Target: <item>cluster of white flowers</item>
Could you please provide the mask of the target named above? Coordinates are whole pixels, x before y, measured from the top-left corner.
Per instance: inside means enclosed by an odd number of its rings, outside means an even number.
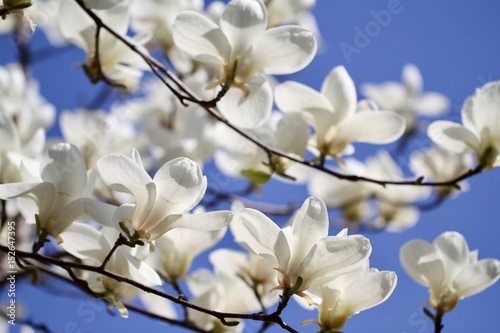
[[[138,93],[135,97],[112,104],[108,110],[63,110],[58,114],[63,140],[47,143],[46,130],[53,125],[56,109],[39,94],[37,83],[15,63],[0,67],[0,193],[2,216],[35,225],[36,234],[26,242],[35,254],[50,244],[90,265],[133,280],[148,287],[187,281],[192,304],[220,312],[264,312],[279,301],[285,304],[293,297],[306,307],[318,309],[318,317],[303,324],[317,324],[322,332],[338,332],[352,315],[386,301],[397,285],[397,273],[370,268],[371,243],[362,234],[348,235],[348,228],[361,231],[360,226],[399,232],[416,225],[419,217],[417,202],[431,198],[432,188],[418,185],[424,181],[449,183],[434,189],[438,201],[458,192],[455,182],[474,169],[478,171],[500,166],[500,82],[488,82],[464,102],[461,124],[442,120],[431,123],[426,133],[438,146],[412,153],[409,166],[413,174],[401,169],[388,151],[382,150],[362,162],[352,157],[357,143],[386,145],[419,132],[420,116],[438,117],[448,109],[449,100],[437,92],[423,92],[422,77],[415,64],[404,66],[402,83],[364,84],[361,90],[367,99],[358,99],[355,83],[343,66],[334,67],[326,76],[319,92],[294,80],[276,84],[271,75],[292,74],[306,67],[316,55],[320,36],[310,11],[315,0],[231,0],[226,4],[214,1],[204,10],[203,0],[107,0],[19,2],[3,0],[0,10],[9,19],[0,23],[0,33],[14,30],[13,15],[23,15],[32,28],[43,29],[53,45],[74,44],[86,53],[81,65],[92,84],[100,81],[128,93]],[[493,259],[477,261],[477,252],[470,252],[463,236],[453,231],[439,236],[432,244],[416,239],[401,247],[401,265],[414,280],[431,289],[429,305],[440,314],[452,310],[460,299],[482,291],[500,278],[500,261]],[[306,184],[310,195],[282,229],[260,210],[233,205],[233,210],[205,211],[201,204],[209,185],[201,169],[210,158],[227,177],[245,177],[256,186],[275,178]],[[126,317],[129,313],[123,299],[138,296],[151,312],[175,320],[178,316],[175,309],[129,285],[95,271],[79,273],[78,278]],[[157,46],[169,58],[169,66],[182,77],[186,92],[193,92],[206,103],[181,98],[157,81],[143,79],[144,73],[157,67],[148,59]],[[227,326],[214,316],[188,308],[184,324],[209,332],[242,332],[243,326]],[[208,255],[214,271],[190,269],[195,257],[214,246],[229,233],[247,252],[218,248]],[[335,235],[330,235],[329,207],[341,209],[342,229]],[[223,118],[219,123],[202,108],[208,105]],[[378,180],[370,182],[344,179],[351,176]],[[341,175],[338,179],[324,171]],[[107,26],[96,24],[96,18]]]

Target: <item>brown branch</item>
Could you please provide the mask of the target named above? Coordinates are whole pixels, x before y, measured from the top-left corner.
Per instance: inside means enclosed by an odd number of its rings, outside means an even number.
[[[153,72],[171,91],[182,104],[186,106],[185,101],[189,101],[199,105],[207,111],[210,115],[262,149],[268,155],[270,162],[273,156],[278,156],[323,172],[340,179],[351,181],[365,181],[383,186],[390,185],[402,185],[425,186],[437,187],[438,186],[452,186],[459,189],[458,182],[480,173],[484,168],[481,163],[475,168],[470,170],[462,175],[448,181],[438,182],[423,182],[423,177],[419,177],[414,180],[403,180],[399,181],[389,180],[382,180],[361,176],[340,173],[327,168],[321,163],[319,164],[299,158],[275,148],[261,141],[253,135],[231,123],[226,119],[215,109],[207,105],[208,102],[201,99],[174,74],[166,68],[157,60],[141,50],[124,36],[120,35],[99,18],[94,12],[86,7],[82,0],[75,0],[78,4],[94,21],[96,25],[106,30],[114,36],[142,58],[146,62]],[[182,93],[173,88],[173,86],[166,81],[163,75],[173,82]]]
[[[160,290],[149,287],[134,280],[106,270],[100,267],[65,261],[58,259],[41,255],[37,253],[33,253],[22,251],[16,251],[16,257],[33,259],[37,261],[58,266],[66,270],[71,269],[79,269],[97,273],[113,279],[119,282],[122,282],[135,287],[146,292],[156,295],[181,305],[212,316],[220,320],[225,325],[229,324],[226,319],[246,319],[265,322],[276,323],[289,332],[297,332],[283,321],[280,315],[288,303],[289,297],[283,297],[276,311],[270,314],[254,313],[250,314],[230,313],[217,311],[205,308],[189,302],[183,298],[174,296]],[[0,244],[0,251],[8,252],[8,247]]]

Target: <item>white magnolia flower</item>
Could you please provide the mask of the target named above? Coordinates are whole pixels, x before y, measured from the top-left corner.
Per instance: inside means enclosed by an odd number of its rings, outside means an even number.
[[[400,261],[404,269],[413,280],[422,285],[430,288],[430,298],[429,305],[441,313],[452,310],[457,304],[460,299],[479,293],[493,284],[500,278],[500,261],[496,259],[485,259],[478,261],[478,251],[469,251],[467,243],[463,236],[457,232],[444,232],[431,243],[418,239],[412,240],[403,245],[400,251]]]
[[[99,42],[99,60],[96,59],[96,24],[74,1],[64,1],[60,7],[58,16],[59,28],[64,38],[81,48],[87,53],[86,61],[83,67],[91,82],[95,83],[102,80],[106,80],[115,85],[128,90],[135,90],[142,76],[142,72],[149,69],[145,61],[133,50],[104,29],[100,29]],[[119,3],[107,9],[93,11],[119,35],[126,36],[129,25],[129,1],[118,1]],[[148,52],[141,45],[146,41],[136,40],[129,38],[129,42],[133,43],[135,47],[146,53]]]
[[[327,277],[315,281],[308,291],[313,294],[312,298],[314,299],[319,296],[320,303],[318,307],[319,312],[318,316],[318,320],[307,320],[302,325],[315,323],[319,325],[321,329],[319,332],[337,332],[342,328],[347,320],[353,315],[378,305],[385,301],[392,294],[397,283],[397,277],[395,272],[385,271],[380,271],[369,267],[369,261],[366,259],[364,264],[358,268],[352,271],[332,279]]]
[[[437,121],[432,123],[428,129],[428,135],[434,142],[453,152],[460,153],[468,150],[476,153],[476,157],[477,163],[486,168],[492,168],[500,165],[500,81],[494,81],[486,84],[466,99],[461,112],[462,120],[463,125],[449,121]]]
[[[310,14],[310,10],[315,6],[316,0],[265,0],[268,12],[269,18],[268,26],[276,26],[280,24],[287,23],[297,23],[301,17],[308,13]]]
[[[453,153],[439,146],[435,146],[431,148],[414,152],[410,158],[410,165],[414,173],[419,176],[423,176],[430,180],[437,182],[444,182],[452,180],[467,173],[471,169],[473,168],[473,161],[472,156],[468,153]],[[440,197],[444,197],[456,192],[454,187],[448,186],[446,187],[440,186],[434,188]],[[463,181],[459,183],[461,190],[466,190],[468,185],[466,181]]]
[[[288,81],[279,85],[275,88],[276,102],[279,108],[285,112],[303,112],[310,123],[315,129],[315,139],[311,144],[322,156],[331,156],[338,159],[345,154],[350,154],[355,150],[350,143],[357,142],[363,142],[381,144],[393,142],[403,134],[405,126],[403,118],[394,112],[373,110],[365,108],[366,103],[362,103],[357,111],[357,96],[354,83],[343,66],[338,66],[333,69],[325,79],[320,93],[300,83]]]
[[[431,195],[431,190],[429,187],[405,185],[387,185],[383,187],[377,184],[370,184],[374,192],[379,210],[379,215],[375,222],[375,227],[382,227],[391,232],[396,232],[404,230],[413,226],[417,223],[419,216],[419,210],[411,204],[427,198]],[[381,151],[375,156],[367,159],[366,163],[367,169],[367,176],[375,179],[400,181],[405,180],[404,174],[397,164],[386,151]]]
[[[118,230],[110,227],[103,227],[100,231],[86,224],[77,222],[73,224],[60,235],[64,242],[61,245],[67,252],[82,260],[89,265],[100,266],[110,252],[119,236]],[[137,256],[137,250],[127,246],[120,246],[115,251],[105,266],[106,270],[134,280],[147,286],[152,286],[161,285],[161,280],[156,271]],[[138,290],[124,283],[121,283],[111,278],[95,274],[91,274],[86,279],[89,283],[89,287],[95,292],[104,293],[103,298],[117,307],[123,317],[127,317],[127,310],[120,300],[121,297],[134,295]]]
[[[259,211],[247,208],[243,209],[231,224],[231,229],[237,242],[270,261],[275,269],[279,272],[279,289],[296,289],[296,293],[301,296],[314,280],[326,275],[333,276],[343,274],[359,266],[371,253],[371,246],[368,239],[360,235],[340,237],[336,236],[328,236],[329,223],[325,204],[318,198],[310,197],[304,203],[287,227],[281,229],[272,221]],[[302,284],[297,285],[301,278]]]
[[[105,184],[113,190],[132,194],[135,199],[135,204],[124,204],[119,207],[112,219],[118,228],[118,222],[123,222],[128,229],[131,236],[135,234],[139,237],[150,243],[150,251],[154,249],[151,242],[173,228],[180,227],[209,231],[218,230],[226,226],[232,218],[232,212],[224,211],[196,214],[187,213],[198,204],[205,192],[207,184],[206,178],[197,164],[187,158],[178,158],[165,163],[156,173],[152,179],[145,170],[138,152],[134,150],[132,159],[123,155],[110,154],[100,159],[97,164],[98,171]]]
[[[225,173],[234,177],[241,177],[241,170],[253,170],[271,174],[275,171],[279,174],[296,175],[288,169],[294,170],[294,165],[288,159],[280,158],[275,158],[273,161],[275,170],[271,170],[269,166],[269,159],[266,153],[253,143],[224,125],[219,125],[217,128],[220,147],[215,154],[215,161],[219,169]],[[302,157],[307,153],[307,144],[310,133],[310,129],[301,114],[282,114],[275,112],[263,123],[258,127],[248,130],[248,132],[270,146],[274,147],[293,156]]]
[[[91,198],[95,180],[95,172],[87,172],[84,160],[79,150],[74,146],[67,143],[60,143],[48,149],[48,156],[42,161],[38,175],[31,174],[26,168],[21,168],[23,182],[0,185],[0,198],[4,200],[19,197],[19,208],[23,215],[29,223],[35,224],[35,215],[38,215],[40,231],[52,236],[59,242],[63,240],[58,236],[75,220],[81,218],[91,218],[104,224],[109,223],[113,210],[111,206]]]
[[[194,298],[191,302],[204,308],[222,312],[241,313],[261,311],[260,305],[251,288],[237,276],[229,276],[223,273],[213,274],[206,270],[202,269],[193,273],[187,283],[190,291]],[[218,319],[208,314],[188,308],[189,320],[194,323],[197,327],[207,332],[231,332],[233,333],[242,332],[244,327],[243,322],[235,326],[226,326]]]
[[[222,114],[230,121],[239,126],[251,128],[256,126],[270,115],[273,103],[271,86],[261,74],[289,74],[304,68],[312,59],[316,51],[316,42],[312,33],[298,26],[282,26],[266,30],[267,22],[267,10],[262,0],[232,0],[226,7],[219,21],[219,25],[199,13],[188,11],[179,14],[173,26],[173,38],[177,47],[198,61],[220,67],[219,80],[208,86],[213,88],[224,83],[231,77],[236,64],[235,76],[230,89],[217,105]]]
[[[172,26],[178,14],[185,10],[191,10],[197,12],[202,12],[204,0],[134,0],[131,4],[132,26],[135,31],[151,34],[168,56],[170,61],[176,69],[182,73],[187,73],[192,71],[193,67],[190,57],[178,49],[175,45],[172,36]]]
[[[386,110],[391,110],[403,116],[406,121],[406,134],[411,133],[417,129],[417,116],[436,117],[441,116],[449,107],[450,102],[446,96],[436,92],[423,92],[423,82],[421,74],[417,67],[413,64],[408,64],[404,66],[402,73],[402,83],[394,82],[387,82],[380,84],[363,84],[361,88],[363,95],[373,100],[382,108]]]
[[[141,134],[134,128],[134,124],[130,120],[116,112],[116,108],[112,108],[112,112],[105,112],[101,110],[75,109],[77,110],[62,110],[59,120],[61,131],[66,142],[73,144],[79,148],[83,155],[88,168],[95,168],[98,160],[107,154],[112,153],[128,153],[133,150],[135,146],[140,145],[143,140]]]
[[[373,195],[373,188],[366,182],[356,182],[345,180],[320,172],[316,172],[311,175],[308,184],[308,190],[311,195],[316,196],[324,200],[327,206],[341,209],[343,219],[347,222],[347,226],[352,226],[352,222],[356,224],[369,218],[371,211],[368,202]],[[345,160],[345,167],[341,170],[334,170],[340,173],[355,175],[366,175],[366,168],[365,164],[359,161],[350,158]]]
[[[55,109],[53,105],[49,103],[40,95],[38,84],[35,80],[27,80],[25,75],[20,65],[15,63],[4,66],[0,66],[0,113],[6,118],[11,118],[14,126],[13,131],[18,133],[10,137],[10,141],[15,140],[19,142],[19,149],[15,151],[27,157],[36,158],[41,154],[45,145],[45,130],[52,126],[55,114]],[[4,119],[4,123],[9,121]]]
[[[196,256],[213,246],[224,236],[227,228],[211,231],[205,231],[182,228],[176,228],[156,239],[155,244],[156,250],[148,259],[150,264],[161,274],[166,278],[172,281],[185,278],[187,273],[191,266],[192,262]]]
[[[160,166],[176,157],[187,157],[201,164],[211,157],[217,145],[217,140],[215,130],[216,125],[211,117],[197,105],[191,104],[187,107],[181,104],[177,98],[158,80],[147,84],[145,91],[147,97],[127,102],[123,107],[125,114],[147,137],[149,145]],[[199,71],[184,80],[184,83],[197,92],[206,83],[207,73],[203,71]]]
[[[259,295],[263,304],[267,308],[278,302],[279,294],[277,290],[273,290],[277,284],[279,274],[274,268],[270,261],[253,253],[246,253],[229,249],[218,249],[210,253],[209,259],[214,267],[214,271],[218,275],[222,274],[231,277],[242,277],[249,287],[254,287]]]

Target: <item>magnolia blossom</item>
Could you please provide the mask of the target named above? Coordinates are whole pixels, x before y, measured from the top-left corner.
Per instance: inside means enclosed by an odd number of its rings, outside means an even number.
[[[355,270],[339,276],[332,279],[327,277],[317,280],[308,291],[313,294],[312,299],[319,298],[320,303],[318,307],[319,313],[318,320],[307,320],[302,325],[315,323],[319,325],[321,329],[320,332],[336,332],[340,330],[351,316],[365,310],[378,305],[386,300],[392,294],[397,283],[397,277],[395,272],[385,271],[380,272],[376,269],[369,267],[369,261],[365,260],[364,264]]]
[[[67,252],[82,260],[89,265],[100,266],[110,252],[119,236],[118,231],[113,228],[107,227],[98,230],[84,223],[74,223],[65,231],[60,235],[64,241],[61,245]],[[137,282],[149,286],[161,285],[161,280],[159,276],[148,264],[136,257],[137,251],[127,246],[120,246],[114,252],[110,259],[106,264],[106,270],[132,279]],[[111,278],[93,273],[85,279],[89,282],[89,287],[95,292],[104,293],[103,298],[117,307],[123,317],[128,317],[128,312],[119,298],[134,295],[138,291],[131,286],[117,281]]]
[[[381,144],[393,142],[403,134],[405,126],[403,117],[391,111],[377,111],[368,103],[362,103],[357,107],[357,96],[354,83],[343,66],[337,66],[329,73],[323,82],[320,93],[300,83],[288,81],[279,85],[275,88],[276,102],[279,108],[285,112],[303,112],[315,130],[315,139],[310,143],[322,156],[330,156],[338,159],[345,154],[351,154],[355,150],[350,143],[357,142],[363,142]]]
[[[379,210],[379,215],[375,222],[375,227],[384,228],[389,231],[396,232],[412,227],[417,223],[419,216],[419,210],[411,204],[414,202],[425,199],[431,194],[431,189],[427,187],[406,185],[387,185],[383,187],[377,184],[370,184],[373,190],[375,195]],[[403,172],[389,154],[385,151],[381,151],[373,157],[368,158],[366,163],[368,176],[376,179],[385,180],[394,180],[399,181],[405,179]]]
[[[404,66],[402,73],[402,83],[394,82],[387,82],[380,84],[363,84],[361,87],[362,93],[367,97],[375,101],[381,108],[394,111],[403,116],[406,121],[406,134],[411,133],[417,129],[417,116],[436,117],[441,116],[449,107],[450,102],[446,96],[436,92],[423,92],[423,82],[421,74],[417,67],[411,63]]]
[[[217,145],[215,129],[216,125],[211,117],[197,105],[190,103],[187,107],[181,104],[175,95],[158,80],[146,82],[145,89],[146,97],[129,101],[118,109],[123,109],[123,115],[135,124],[146,136],[148,145],[158,163],[162,165],[172,159],[179,157],[187,157],[201,164],[211,157]],[[206,82],[208,74],[202,69],[183,81],[200,96],[207,92],[202,87]]]
[[[10,131],[17,132],[9,136],[8,141],[17,141],[18,149],[8,149],[17,152],[26,157],[35,158],[41,154],[45,145],[45,130],[52,126],[54,121],[55,111],[54,106],[46,101],[44,97],[40,95],[38,83],[34,80],[27,80],[25,75],[20,65],[15,63],[0,67],[0,111],[5,119],[2,121],[5,126],[11,127]],[[7,125],[8,121],[13,124]],[[11,121],[7,120],[9,117]]]
[[[479,293],[493,284],[500,278],[500,261],[496,259],[485,259],[478,261],[478,250],[470,251],[466,241],[459,232],[444,232],[431,243],[418,239],[412,240],[403,245],[400,251],[400,261],[404,269],[413,280],[422,285],[430,288],[430,298],[429,305],[441,313],[452,310],[457,304],[460,299]]]
[[[32,174],[26,167],[21,167],[23,182],[4,184],[0,186],[0,198],[5,200],[19,197],[19,209],[28,222],[35,224],[35,215],[38,216],[39,230],[54,237],[59,243],[63,240],[58,236],[78,218],[91,218],[105,224],[109,219],[113,211],[111,206],[91,198],[95,180],[95,172],[87,172],[83,157],[76,147],[67,143],[62,143],[51,147],[41,164],[39,174]]]
[[[95,168],[98,160],[107,154],[112,153],[128,153],[145,141],[143,135],[134,127],[135,125],[132,121],[120,113],[117,107],[113,107],[110,113],[102,110],[90,110],[86,109],[64,110],[60,113],[59,121],[62,134],[66,141],[78,147],[82,153],[86,162],[88,168]]]
[[[130,7],[132,18],[131,24],[133,29],[138,32],[152,34],[154,39],[167,54],[170,61],[174,66],[176,70],[182,73],[188,73],[192,71],[193,65],[190,57],[178,49],[175,45],[172,36],[172,26],[178,14],[185,10],[190,10],[202,13],[204,0],[133,0]]]
[[[91,82],[95,83],[102,80],[106,80],[115,85],[128,90],[135,90],[142,76],[142,72],[149,69],[146,62],[133,50],[104,29],[100,29],[99,40],[99,59],[96,58],[96,24],[74,1],[64,1],[60,7],[58,16],[59,28],[64,38],[81,48],[87,53],[86,61],[83,67]],[[93,10],[104,22],[113,28],[116,33],[125,37],[129,26],[129,5],[127,1],[111,1],[116,5],[109,7],[109,0],[103,6],[97,6],[108,9]],[[134,40],[130,38],[128,40],[144,52],[148,52],[141,46],[146,40]]]
[[[453,152],[460,153],[466,151],[475,151],[477,163],[483,167],[488,168],[492,168],[500,165],[500,81],[494,81],[486,84],[482,87],[476,90],[474,94],[468,97],[463,105],[461,113],[463,125],[449,121],[437,121],[432,123],[428,129],[428,135],[434,142]]]
[[[416,175],[423,176],[435,182],[443,182],[450,181],[465,174],[471,169],[473,168],[473,159],[469,153],[453,153],[439,146],[436,146],[431,148],[414,152],[410,158],[410,164],[413,171]],[[457,192],[453,186],[439,186],[435,188],[437,194],[441,197],[445,197]],[[468,185],[466,181],[463,181],[459,183],[461,190],[466,190]]]
[[[155,242],[156,251],[148,258],[151,265],[166,278],[173,281],[181,278],[185,278],[193,260],[199,254],[213,246],[224,236],[226,229],[224,228],[219,230],[209,231],[203,231],[184,228],[176,228],[158,238]]]
[[[327,206],[331,207],[340,208],[342,216],[348,227],[356,226],[360,222],[368,219],[371,215],[370,205],[368,204],[369,200],[374,194],[373,189],[367,182],[356,182],[345,180],[320,172],[314,172],[311,176],[308,182],[308,191],[311,195],[316,196],[324,200]],[[358,175],[366,175],[366,164],[354,159],[350,158],[345,160],[345,167],[334,171],[345,174]]]
[[[100,175],[105,184],[113,190],[132,194],[136,200],[134,204],[125,203],[119,207],[113,217],[116,228],[119,222],[123,223],[122,228],[126,227],[131,235],[135,234],[149,243],[151,252],[154,248],[152,241],[158,238],[169,230],[180,227],[209,231],[218,230],[227,225],[232,218],[232,213],[228,211],[222,211],[198,214],[188,214],[188,211],[195,207],[204,195],[207,184],[206,178],[197,164],[187,158],[178,158],[165,163],[156,173],[152,179],[145,170],[138,152],[134,150],[132,159],[123,155],[116,155],[112,154],[105,156],[98,161],[97,166]]]
[[[211,272],[201,269],[192,274],[189,280],[187,281],[189,289],[194,298],[191,302],[204,308],[222,312],[241,313],[260,311],[261,307],[251,288],[237,276],[229,276],[223,273],[218,273],[214,276]],[[189,319],[199,328],[207,332],[242,332],[244,327],[243,322],[235,326],[229,326],[225,325],[218,319],[208,314],[188,308]]]
[[[277,157],[273,159],[273,166],[269,166],[269,162],[267,154],[261,149],[245,138],[224,125],[217,127],[220,148],[215,152],[215,161],[219,169],[225,173],[234,177],[240,177],[243,170],[248,170],[259,171],[270,175],[274,172],[281,175],[298,176],[300,179],[300,174],[297,174],[297,167],[287,159]],[[308,126],[301,114],[287,114],[283,115],[276,112],[271,115],[265,122],[258,127],[247,131],[263,142],[293,156],[302,157],[307,153],[307,142],[310,135],[310,131]]]
[[[314,280],[326,275],[333,276],[340,275],[358,267],[371,254],[371,246],[368,239],[360,235],[348,236],[328,236],[328,217],[326,207],[323,201],[314,197],[310,197],[305,201],[300,210],[296,213],[287,227],[281,229],[272,221],[259,211],[247,208],[243,209],[231,224],[231,229],[237,242],[270,261],[273,266],[279,273],[278,288],[289,290],[293,288],[299,296],[304,296],[303,291],[307,289]]]
[[[271,264],[270,261],[253,253],[246,253],[229,249],[218,249],[210,253],[209,259],[213,266],[216,274],[222,274],[231,277],[238,277],[243,279],[249,287],[254,287],[266,308],[272,305],[278,301],[279,295],[278,291],[274,289],[278,280],[278,273]]]
[[[225,83],[234,75],[234,79],[229,90],[217,105],[222,114],[230,121],[239,126],[251,128],[256,126],[270,115],[273,101],[271,86],[261,74],[289,74],[304,68],[312,59],[316,51],[316,41],[312,33],[298,26],[282,26],[266,30],[267,22],[267,10],[262,0],[234,0],[228,3],[217,24],[201,14],[190,11],[179,13],[173,26],[173,39],[178,48],[192,56],[195,60],[217,66],[220,72],[218,80],[210,85],[209,89]]]

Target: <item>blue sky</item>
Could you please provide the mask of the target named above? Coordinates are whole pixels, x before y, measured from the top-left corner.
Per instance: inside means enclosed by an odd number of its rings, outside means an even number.
[[[323,49],[310,66],[296,75],[279,78],[279,80],[292,79],[319,89],[324,77],[334,66],[344,65],[358,86],[364,82],[399,81],[402,67],[410,61],[421,69],[425,90],[442,92],[450,98],[453,106],[444,118],[459,121],[461,105],[467,96],[488,81],[500,80],[500,19],[500,1],[458,1],[380,0],[337,1],[319,0],[314,11],[324,39]],[[499,212],[500,170],[491,170],[471,179],[469,191],[431,211],[423,213],[418,224],[413,228],[398,234],[384,233],[366,234],[373,246],[371,265],[382,270],[394,270],[398,275],[398,286],[387,302],[351,318],[344,329],[345,333],[369,332],[422,333],[432,331],[431,324],[421,313],[423,302],[429,298],[427,290],[413,282],[401,268],[398,258],[399,248],[409,239],[420,238],[431,241],[444,231],[457,230],[465,236],[471,249],[479,249],[479,258],[500,258],[500,229]],[[111,316],[103,309],[102,304],[91,300],[77,291],[56,282],[43,292],[25,283],[19,285],[19,300],[25,304],[28,315],[36,322],[45,322],[54,332],[157,331],[171,331],[180,332],[134,314],[127,320]],[[34,65],[34,75],[40,81],[42,94],[60,110],[77,107],[97,94],[98,88],[87,82],[82,71],[73,64],[83,61],[83,52],[73,49]],[[444,332],[500,332],[500,282],[484,292],[460,302],[458,306],[444,317]],[[272,181],[256,199],[281,204],[293,201],[299,204],[308,196],[304,188]],[[316,312],[305,312],[293,304],[285,312],[285,320],[302,332],[315,332],[315,326],[300,328],[299,322],[316,317]],[[11,36],[0,36],[0,64],[6,64],[16,58],[16,50]],[[380,148],[362,146],[357,156],[362,159]],[[38,32],[33,41],[33,50],[43,48],[44,37]],[[424,134],[417,137],[418,145],[430,144]],[[202,256],[194,266],[207,265],[206,258]],[[345,45],[356,47],[356,53],[346,53]],[[234,247],[230,239],[225,239],[223,245]],[[368,38],[359,38],[359,31],[364,32]],[[392,14],[381,19],[381,11]],[[6,297],[2,291],[0,302]],[[267,332],[279,332],[277,328]],[[255,331],[249,327],[248,332]]]

